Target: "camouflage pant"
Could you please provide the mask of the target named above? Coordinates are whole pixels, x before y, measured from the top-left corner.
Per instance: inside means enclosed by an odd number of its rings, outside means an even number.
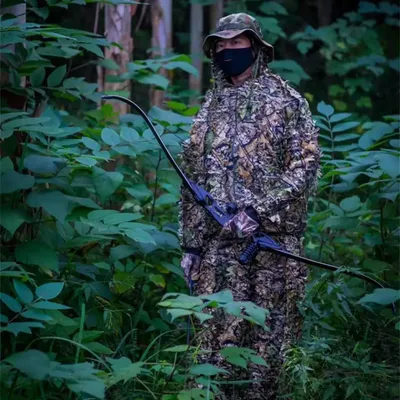
[[[301,332],[302,318],[296,305],[303,297],[308,267],[301,263],[267,252],[260,252],[251,266],[243,266],[237,261],[244,245],[230,241],[224,242],[215,240],[210,242],[199,271],[194,289],[196,295],[215,293],[224,290],[231,290],[236,301],[251,301],[271,312],[265,324],[271,329],[267,332],[259,326],[249,324],[248,322],[223,313],[219,309],[212,312],[218,314],[211,320],[201,339],[202,348],[208,351],[206,355],[202,355],[200,362],[207,363],[226,369],[230,372],[229,380],[246,380],[259,381],[240,385],[224,384],[220,386],[222,393],[215,396],[219,400],[229,400],[250,399],[254,400],[275,399],[277,395],[277,382],[284,358],[283,352],[289,344],[299,338]],[[252,348],[267,362],[268,367],[251,364],[248,371],[225,362],[217,352],[228,345]],[[294,236],[273,237],[290,252],[302,254],[301,239]]]

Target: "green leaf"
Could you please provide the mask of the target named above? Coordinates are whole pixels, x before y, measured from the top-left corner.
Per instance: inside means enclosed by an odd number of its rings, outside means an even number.
[[[0,194],[7,194],[15,192],[19,190],[24,190],[32,188],[35,182],[35,178],[33,176],[20,174],[12,170],[13,171],[8,171],[1,175],[0,180]]]
[[[268,2],[263,2],[261,6],[260,7],[260,12],[261,10],[264,14],[271,15],[288,15],[287,11],[282,5],[275,2],[270,1]]]
[[[30,82],[33,87],[37,87],[41,85],[43,83],[45,76],[45,68],[43,67],[39,67],[31,74],[30,78]]]
[[[318,103],[317,108],[318,112],[328,118],[334,113],[334,108],[330,105],[327,104],[323,101],[322,101]]]
[[[360,123],[355,121],[351,122],[347,122],[338,124],[333,127],[332,132],[336,133],[345,131],[351,129],[352,129],[360,125]]]
[[[119,216],[119,211],[117,210],[97,210],[95,211],[91,211],[88,215],[88,219],[91,221],[99,221],[104,220],[105,217],[115,214],[118,214]]]
[[[171,322],[174,322],[175,319],[184,316],[192,315],[193,313],[193,311],[182,309],[178,309],[170,308],[172,309],[167,309],[168,314],[170,314],[171,318]]]
[[[6,316],[2,314],[0,314],[0,322],[3,323],[7,323],[9,321],[7,316]]]
[[[400,175],[400,161],[399,157],[391,154],[383,153],[377,156],[379,161],[379,165],[391,178],[395,178]]]
[[[4,362],[8,363],[14,366],[15,368],[29,377],[33,379],[40,380],[44,380],[49,374],[51,365],[49,357],[44,353],[40,351],[31,349],[23,352],[16,353],[5,359]]]
[[[78,162],[89,167],[92,167],[97,164],[97,161],[93,158],[82,156],[78,157],[76,159],[77,163]]]
[[[138,228],[134,229],[130,229],[125,231],[126,236],[137,242],[144,243],[150,243],[155,244],[154,240],[150,234],[142,229]]]
[[[159,74],[152,74],[150,75],[139,75],[135,78],[139,83],[153,85],[157,87],[159,87],[165,90],[167,89],[169,84],[169,80],[163,76]]]
[[[339,122],[351,116],[353,114],[349,113],[339,113],[332,115],[330,118],[330,122],[333,123]]]
[[[125,188],[126,191],[133,197],[140,201],[144,201],[152,198],[154,193],[150,190],[148,188],[145,184],[137,184],[130,188]]]
[[[110,253],[110,258],[113,262],[114,261],[126,258],[137,252],[137,250],[134,247],[126,245],[120,245],[115,247],[111,248]]]
[[[48,268],[54,271],[58,271],[58,257],[56,252],[46,244],[41,242],[31,241],[17,246],[15,252],[15,257],[18,262],[23,263],[29,265],[37,265],[43,268]]]
[[[170,347],[166,349],[165,349],[161,351],[168,352],[172,352],[176,353],[181,352],[185,352],[191,350],[196,350],[196,347],[189,346],[187,345],[178,345],[176,346]]]
[[[115,372],[113,376],[110,377],[109,381],[109,385],[111,386],[117,383],[122,380],[126,383],[128,381],[132,379],[138,375],[142,373],[142,369],[143,363],[139,362],[135,363],[131,363],[130,365],[123,366],[125,367],[115,369],[113,364],[113,368]],[[114,361],[118,361],[120,360],[116,360]]]
[[[152,273],[149,277],[149,280],[155,284],[155,285],[160,287],[165,288],[166,284],[165,280],[163,276],[158,274],[157,275],[153,274]]]
[[[123,127],[121,131],[121,138],[127,142],[132,143],[133,143],[139,139],[139,135],[138,133],[135,129],[128,127]]]
[[[47,85],[50,87],[55,87],[60,85],[66,74],[66,65],[62,65],[54,70],[49,76],[47,80]]]
[[[344,211],[348,212],[352,212],[360,208],[361,206],[360,198],[357,196],[353,196],[343,200],[340,202],[340,206]]]
[[[4,330],[14,334],[17,337],[19,333],[25,333],[30,334],[32,333],[31,328],[44,328],[43,324],[38,322],[17,322],[15,323],[10,323],[5,327],[2,329]]]
[[[104,222],[105,224],[114,225],[115,225],[126,222],[137,220],[143,217],[143,215],[139,213],[114,213],[114,214],[106,216],[105,215]]]
[[[79,394],[84,393],[88,394],[90,396],[100,399],[105,399],[105,385],[103,381],[99,378],[93,376],[93,378],[73,381],[68,381],[67,385],[69,389]],[[87,396],[85,397],[92,398]],[[81,398],[84,396],[80,396]]]
[[[33,301],[34,297],[32,292],[27,285],[19,280],[15,279],[13,281],[13,285],[16,292],[16,293],[22,302],[26,304],[30,304]]]
[[[24,222],[30,221],[30,217],[21,209],[10,209],[5,207],[1,207],[0,212],[1,213],[0,224],[1,226],[9,231],[12,236],[15,232]]]
[[[40,286],[36,289],[36,295],[40,298],[42,298],[46,300],[50,300],[53,299],[58,296],[61,292],[64,286],[64,282],[50,282],[52,283],[47,283]]]
[[[123,181],[124,177],[121,173],[117,172],[109,172],[97,167],[94,167],[92,176],[93,178],[93,183],[96,191],[102,199],[106,199],[114,193]]]
[[[119,70],[120,68],[116,62],[114,60],[110,59],[103,59],[97,64],[107,69],[112,70]]]
[[[93,43],[84,43],[86,44],[81,44],[81,48],[82,47],[98,56],[99,57],[103,58],[104,56],[104,54],[100,47]]]
[[[21,315],[22,316],[28,319],[34,319],[44,321],[52,321],[52,317],[46,314],[42,311],[32,309],[34,310],[30,310],[22,312]]]
[[[104,331],[101,331],[94,330],[90,331],[84,331],[82,336],[82,340],[81,343],[88,343],[92,342],[97,339],[101,337],[104,333]],[[78,342],[80,333],[78,332],[74,335],[73,339],[74,341]]]
[[[113,130],[109,128],[104,128],[101,133],[101,137],[103,141],[107,144],[111,146],[115,146],[119,144],[120,144],[121,141],[119,135]]]
[[[173,61],[163,65],[164,68],[168,70],[178,69],[182,69],[184,71],[197,77],[199,76],[199,73],[197,69],[191,64],[187,62],[181,61]]]
[[[45,191],[43,192],[31,192],[28,196],[26,202],[31,207],[37,208],[41,207],[49,214],[53,216],[62,223],[63,223],[68,213],[68,208],[69,204],[68,199],[64,194],[58,191]]]
[[[94,151],[99,151],[101,150],[101,146],[99,143],[92,139],[88,137],[83,137],[82,139],[82,143],[88,148]]]
[[[12,171],[14,168],[13,162],[11,161],[10,157],[2,157],[0,161],[0,174],[4,174],[6,172]]]
[[[22,307],[20,303],[15,299],[7,294],[3,293],[0,293],[0,300],[12,311],[16,313],[19,313],[22,309]]]
[[[29,170],[35,173],[42,174],[56,174],[60,169],[66,165],[66,162],[60,158],[37,155],[30,155],[24,159],[24,166]]]
[[[214,365],[205,363],[206,364],[201,364],[191,367],[189,373],[193,375],[198,375],[213,376],[219,374],[230,374],[228,373],[230,372],[225,369],[216,367]]]
[[[397,302],[400,298],[400,290],[398,290],[387,288],[382,288],[378,289],[374,289],[376,290],[371,294],[369,294],[365,296],[358,301],[358,303],[374,303],[382,305],[386,305]]]
[[[91,342],[84,345],[92,351],[99,354],[107,354],[105,355],[113,354],[113,351],[104,345],[100,343],[96,342]]]
[[[64,310],[72,308],[61,304],[48,301],[40,301],[36,303],[33,303],[31,306],[38,309],[51,310]]]

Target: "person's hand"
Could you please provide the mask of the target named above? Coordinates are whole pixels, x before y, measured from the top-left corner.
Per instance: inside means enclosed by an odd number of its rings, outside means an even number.
[[[200,265],[202,260],[201,256],[191,253],[184,253],[181,263],[181,268],[183,269],[184,273],[185,280],[189,286],[190,282],[190,281],[194,281],[198,280],[200,269]]]
[[[224,229],[226,229],[232,232],[238,236],[236,237],[242,238],[250,236],[254,233],[259,229],[259,224],[257,220],[258,218],[256,213],[253,208],[250,212],[242,211],[237,214],[224,225]]]

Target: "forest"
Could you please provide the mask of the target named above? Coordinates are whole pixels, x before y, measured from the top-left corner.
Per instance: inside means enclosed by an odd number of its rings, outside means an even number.
[[[268,66],[306,98],[320,131],[321,169],[317,191],[309,203],[305,256],[341,267],[334,272],[310,266],[305,299],[300,305],[304,321],[302,339],[287,350],[280,380],[280,399],[335,400],[398,399],[400,354],[399,219],[400,167],[399,56],[399,4],[395,1],[321,0],[25,0],[3,0],[0,6],[1,111],[0,116],[0,272],[1,398],[12,400],[38,399],[189,400],[217,399],[216,392],[230,379],[223,369],[197,362],[199,348],[195,338],[210,315],[204,311],[211,306],[264,327],[267,310],[248,305],[244,313],[227,290],[206,297],[190,295],[180,265],[182,254],[178,236],[178,204],[181,194],[181,182],[143,118],[122,102],[101,100],[102,94],[127,96],[145,110],[173,157],[179,164],[183,141],[188,139],[193,120],[212,82],[210,60],[203,55],[201,43],[222,16],[243,11],[258,19],[265,39],[275,47],[275,60]],[[253,350],[227,346],[220,355],[237,368],[246,370],[251,363],[264,363]],[[346,272],[360,273],[381,283],[379,287]],[[188,389],[189,380],[199,383],[198,389]],[[195,325],[195,333],[188,338],[188,328]]]

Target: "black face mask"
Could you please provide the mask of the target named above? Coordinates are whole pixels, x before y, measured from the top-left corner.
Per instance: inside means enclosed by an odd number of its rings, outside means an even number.
[[[217,64],[222,70],[226,77],[233,77],[237,76],[241,74],[245,71],[253,64],[254,60],[253,52],[251,47],[246,48],[232,49],[225,49],[220,51],[215,55],[215,59]]]

